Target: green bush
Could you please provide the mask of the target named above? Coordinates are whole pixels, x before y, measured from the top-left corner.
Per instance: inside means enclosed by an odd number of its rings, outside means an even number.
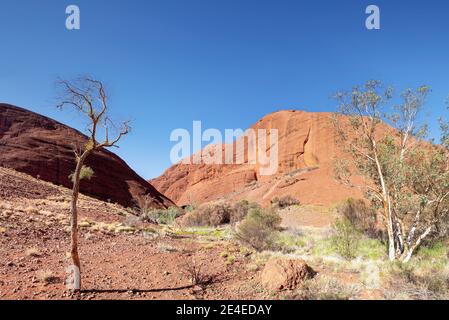
[[[175,207],[171,207],[167,209],[156,209],[150,210],[141,215],[141,219],[145,221],[149,221],[155,223],[168,225],[173,223],[175,219],[181,215],[181,211],[177,208]]]
[[[230,222],[233,226],[234,225],[239,222],[246,218],[250,210],[255,209],[259,209],[260,205],[256,203],[252,202],[250,202],[247,200],[241,200],[234,205],[231,213]]]
[[[343,257],[347,259],[351,259],[356,256],[359,243],[360,239],[360,235],[358,231],[348,219],[343,217],[336,220],[333,227],[335,235],[332,238],[332,244],[334,249]]]
[[[249,212],[246,218],[254,220],[260,224],[274,230],[278,230],[281,222],[282,220],[281,218],[274,210],[270,209],[266,209],[256,208],[258,209],[253,209],[249,211]]]
[[[251,247],[258,251],[261,251],[269,249],[276,249],[276,238],[281,219],[273,210],[267,209],[259,209],[251,209],[247,216],[237,227],[235,237],[243,244]]]

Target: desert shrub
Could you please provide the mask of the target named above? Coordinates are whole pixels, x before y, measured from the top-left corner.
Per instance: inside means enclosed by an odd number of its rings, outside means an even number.
[[[300,201],[294,197],[290,195],[284,195],[286,196],[276,197],[271,200],[271,203],[272,207],[279,209],[281,209],[286,208],[290,206],[299,205],[300,203]]]
[[[157,222],[160,224],[172,224],[176,218],[180,216],[181,215],[181,211],[177,208],[175,207],[171,207],[161,212],[160,212]]]
[[[83,165],[80,172],[80,180],[92,180],[90,179],[94,176],[94,172],[92,168],[88,166]],[[74,178],[74,173],[73,173],[69,175],[69,179],[73,182]]]
[[[366,202],[361,199],[357,199],[349,198],[338,208],[339,214],[348,220],[354,227],[370,237],[378,237],[379,233],[377,229],[377,215],[375,210],[367,205]]]
[[[25,209],[24,211],[29,214],[32,215],[30,214],[35,214],[39,213],[39,210],[36,208],[32,206],[30,206],[26,208]]]
[[[209,275],[203,271],[203,265],[198,263],[194,260],[187,262],[181,269],[181,273],[189,278],[190,283],[195,286],[205,287],[213,282],[214,278],[213,276]]]
[[[343,257],[347,259],[351,259],[355,257],[357,253],[358,246],[360,239],[360,235],[358,231],[348,219],[343,217],[336,220],[333,226],[334,234],[332,237],[332,245],[335,251]]]
[[[186,214],[183,218],[181,222],[182,225],[187,227],[204,226],[213,226],[215,227],[224,224],[229,223],[231,215],[232,207],[228,202],[221,201],[217,202],[208,203],[201,205],[195,210]]]
[[[181,224],[186,227],[203,226],[214,226],[214,227],[225,224],[230,223],[234,225],[245,218],[250,210],[256,208],[260,208],[258,204],[253,203],[243,200],[235,204],[225,201],[212,202],[201,205],[192,211],[186,213],[182,220]]]
[[[238,225],[235,235],[238,240],[245,245],[252,247],[258,251],[262,251],[268,249],[275,249],[277,232],[281,221],[279,215],[272,210],[268,209],[259,209],[253,209],[249,212],[247,217]]]
[[[154,197],[148,194],[144,194],[146,195],[141,195],[137,198],[136,203],[137,207],[135,209],[136,215],[143,216],[147,215],[149,212],[153,210]]]
[[[359,291],[358,287],[354,285],[347,285],[342,283],[335,278],[327,277],[319,277],[321,278],[316,278],[305,281],[299,290],[291,294],[286,299],[305,300],[350,300],[356,298]]]
[[[230,223],[233,225],[243,220],[248,214],[250,210],[254,209],[258,209],[260,208],[259,204],[251,202],[247,200],[242,200],[238,202],[233,206],[233,209],[230,218]]]
[[[145,221],[149,221],[155,223],[169,225],[167,224],[172,224],[175,219],[181,215],[181,211],[177,208],[175,207],[171,207],[167,209],[156,209],[150,210],[147,212],[141,215],[141,219]]]

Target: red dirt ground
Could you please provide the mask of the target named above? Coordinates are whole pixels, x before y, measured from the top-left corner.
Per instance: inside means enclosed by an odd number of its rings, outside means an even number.
[[[255,271],[250,272],[245,267],[245,256],[240,254],[233,244],[213,239],[205,244],[193,235],[179,235],[163,232],[152,225],[140,226],[138,230],[154,230],[146,235],[137,230],[132,233],[105,230],[108,226],[125,222],[125,209],[119,206],[106,203],[84,196],[80,200],[80,221],[89,221],[91,226],[81,228],[80,245],[80,253],[82,260],[82,278],[84,291],[76,297],[67,291],[64,284],[65,270],[69,263],[66,253],[69,245],[68,230],[68,202],[70,190],[49,184],[9,169],[0,168],[0,299],[262,299],[268,296],[259,289]],[[187,264],[202,264],[203,273],[212,277],[212,282],[203,289],[197,286],[192,286],[188,274],[184,271]],[[224,248],[229,251],[235,250],[235,262],[228,266],[220,255]]]

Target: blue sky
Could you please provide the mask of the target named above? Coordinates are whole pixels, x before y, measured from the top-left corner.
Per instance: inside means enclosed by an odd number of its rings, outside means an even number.
[[[81,130],[85,127],[75,113],[60,111],[55,108],[55,79],[59,77],[70,79],[80,74],[88,73],[105,82],[109,89],[114,119],[132,119],[133,132],[122,141],[120,149],[114,150],[145,178],[158,177],[170,164],[169,153],[173,143],[168,139],[172,130],[178,128],[192,128],[192,120],[201,120],[204,128],[247,128],[266,114],[281,109],[299,109],[311,111],[334,111],[336,104],[330,97],[336,91],[350,88],[369,79],[378,79],[393,85],[399,90],[424,84],[430,85],[433,91],[428,101],[427,117],[448,116],[444,102],[449,93],[449,1],[384,1],[330,0],[326,1],[242,0],[136,0],[122,1],[80,0],[65,1],[61,0],[2,0],[0,4],[0,101],[18,105],[51,117]],[[79,5],[81,12],[81,31],[68,31],[65,27],[65,7],[70,4]],[[381,30],[370,31],[365,28],[365,8],[371,3],[381,8]],[[431,121],[434,135],[437,121]]]

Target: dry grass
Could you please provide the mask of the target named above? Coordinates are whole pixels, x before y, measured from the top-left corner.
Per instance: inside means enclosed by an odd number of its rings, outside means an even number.
[[[351,300],[356,298],[359,293],[360,289],[358,286],[353,285],[345,284],[341,282],[337,279],[332,277],[318,277],[304,282],[300,289],[287,295],[283,298],[290,300]]]
[[[391,267],[387,276],[387,289],[384,293],[385,298],[391,300],[437,300],[441,299],[445,300],[449,299],[449,271],[445,268],[441,269],[437,268],[427,267],[423,269],[417,267],[413,265],[406,265],[396,264]]]

